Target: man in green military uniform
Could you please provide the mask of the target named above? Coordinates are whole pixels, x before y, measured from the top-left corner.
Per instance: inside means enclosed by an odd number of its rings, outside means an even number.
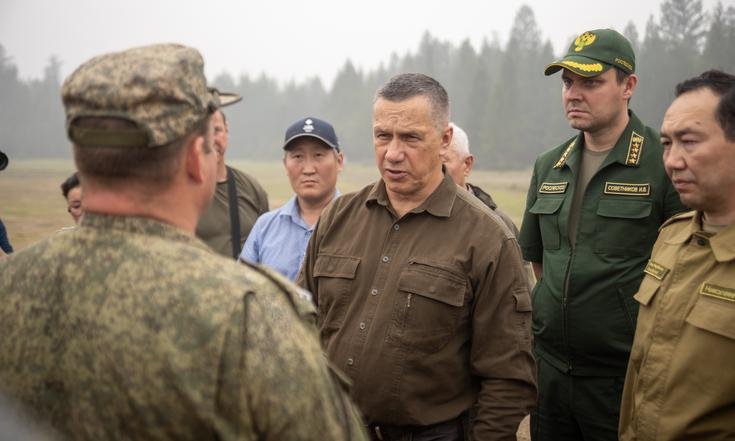
[[[325,362],[310,321],[315,311],[300,298],[298,289],[275,274],[238,264],[217,255],[193,235],[197,220],[211,199],[217,174],[211,114],[233,98],[207,87],[200,53],[181,45],[155,45],[99,56],[80,66],[62,85],[68,133],[85,193],[82,226],[67,234],[54,236],[0,262],[0,393],[27,407],[32,418],[52,426],[64,439],[319,440],[365,439],[362,423]]]
[[[717,71],[709,71],[676,86],[676,98],[666,112],[661,131],[665,167],[683,202],[696,210],[674,217],[663,226],[645,270],[645,275],[635,299],[641,304],[636,333],[628,368],[621,408],[620,440],[735,440],[735,277],[735,140],[735,76]]]
[[[615,440],[623,380],[634,330],[637,307],[633,297],[638,287],[659,226],[669,217],[684,209],[663,168],[658,133],[643,124],[627,106],[637,86],[634,52],[627,39],[614,30],[602,29],[582,33],[572,43],[566,56],[545,68],[546,76],[562,70],[562,102],[571,127],[580,130],[579,134],[540,156],[535,163],[519,240],[525,259],[532,262],[539,281],[534,289],[533,308],[534,349],[539,365],[539,404],[532,416],[532,436],[534,440]]]

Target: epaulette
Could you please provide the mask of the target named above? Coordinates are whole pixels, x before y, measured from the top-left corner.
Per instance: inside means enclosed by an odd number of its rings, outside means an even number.
[[[696,214],[695,210],[685,212],[676,214],[665,221],[659,228],[659,232],[668,226],[681,221],[688,221],[692,219]]]

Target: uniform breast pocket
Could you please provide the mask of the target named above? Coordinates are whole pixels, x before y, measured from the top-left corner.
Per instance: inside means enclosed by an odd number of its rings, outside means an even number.
[[[564,201],[564,197],[539,197],[529,210],[530,213],[538,215],[539,221],[539,227],[542,239],[543,248],[547,250],[558,250],[561,242],[558,218],[560,208]]]
[[[599,202],[597,212],[596,239],[594,245],[594,252],[602,254],[629,255],[642,255],[648,253],[652,244],[650,243],[651,235],[657,232],[658,224],[652,224],[649,218],[653,205],[652,200],[631,200],[611,198],[602,198]]]
[[[429,262],[411,260],[400,275],[397,297],[394,304],[393,318],[388,335],[389,342],[415,350],[434,352],[446,345],[450,338],[458,332],[458,328],[468,319],[469,307],[465,304],[468,296],[468,283],[463,274]]]
[[[318,316],[317,321],[323,344],[333,334],[340,329],[343,323],[350,298],[352,294],[351,290],[356,274],[361,259],[355,257],[327,254],[319,254],[315,262],[313,273],[315,278],[318,278],[318,295],[317,306]]]
[[[700,293],[695,305],[686,318],[686,322],[698,328],[708,332],[730,340],[731,348],[735,347],[735,302],[711,297]]]

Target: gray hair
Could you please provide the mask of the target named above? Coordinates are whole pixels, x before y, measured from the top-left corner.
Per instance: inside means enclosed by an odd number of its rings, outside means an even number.
[[[449,120],[449,100],[447,92],[441,84],[433,78],[423,74],[417,73],[404,73],[392,77],[388,82],[378,89],[374,98],[374,102],[381,98],[393,102],[403,101],[418,96],[423,96],[427,98],[431,106],[434,119],[438,128],[443,129]]]
[[[452,141],[450,146],[460,157],[461,160],[470,155],[469,144],[469,140],[467,135],[465,131],[460,127],[453,122],[448,123],[453,129],[453,136]]]

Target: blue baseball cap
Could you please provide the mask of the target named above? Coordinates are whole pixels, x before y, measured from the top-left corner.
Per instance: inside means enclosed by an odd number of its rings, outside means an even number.
[[[330,123],[315,117],[306,117],[298,120],[290,126],[286,130],[283,148],[287,149],[290,143],[297,138],[306,137],[310,137],[318,139],[337,151],[340,151],[337,137],[334,128]]]

